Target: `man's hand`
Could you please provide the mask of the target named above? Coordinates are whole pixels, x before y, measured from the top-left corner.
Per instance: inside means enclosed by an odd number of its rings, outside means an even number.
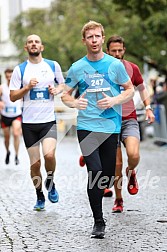
[[[86,99],[84,98],[86,94],[87,93],[83,93],[79,98],[75,100],[75,107],[80,110],[85,110],[87,107],[88,103],[88,99]]]
[[[102,95],[105,97],[97,101],[97,105],[99,108],[105,110],[103,109],[107,109],[113,107],[115,104],[115,97],[111,97],[107,95],[103,92],[102,91]]]
[[[57,95],[63,92],[64,88],[64,84],[60,84],[55,87],[50,85],[48,85],[48,90],[51,95]]]
[[[57,95],[58,94],[56,88],[56,87],[49,85],[48,86],[48,90],[51,95]]]
[[[152,124],[155,120],[155,117],[152,110],[148,109],[147,111],[146,109],[146,119],[148,122],[148,124]]]
[[[30,78],[30,81],[28,85],[27,86],[29,90],[35,87],[37,87],[35,86],[39,83],[36,78],[32,78],[31,80]]]

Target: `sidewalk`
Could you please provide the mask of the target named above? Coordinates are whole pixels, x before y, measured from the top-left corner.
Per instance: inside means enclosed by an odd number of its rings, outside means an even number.
[[[129,195],[126,189],[126,176],[124,180],[124,212],[120,214],[112,214],[111,209],[115,198],[103,198],[104,212],[104,216],[107,220],[106,233],[105,239],[101,240],[89,238],[92,230],[93,222],[86,192],[87,176],[85,167],[81,168],[78,163],[80,152],[77,139],[73,137],[66,137],[57,145],[57,168],[55,176],[56,186],[59,192],[60,197],[60,201],[55,204],[50,203],[47,198],[47,192],[43,189],[46,196],[46,210],[42,212],[36,212],[32,210],[36,200],[35,192],[29,174],[29,159],[22,141],[20,151],[20,164],[15,167],[14,160],[14,152],[11,145],[11,161],[9,165],[5,165],[4,161],[5,157],[5,151],[3,143],[3,139],[0,135],[0,155],[1,161],[0,192],[0,252],[70,252],[130,252],[160,252],[167,251],[167,172],[166,168],[167,160],[167,146],[160,147],[154,146],[152,138],[141,143],[141,160],[138,166],[138,171],[137,175],[140,188],[139,193],[135,196]],[[45,179],[45,172],[42,166],[42,172]],[[126,168],[126,158],[124,165]]]

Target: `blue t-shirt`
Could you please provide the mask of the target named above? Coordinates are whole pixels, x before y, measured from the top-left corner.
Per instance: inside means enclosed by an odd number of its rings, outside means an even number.
[[[84,110],[79,110],[78,114],[77,123],[77,130],[86,130],[95,132],[112,133],[119,133],[121,128],[121,121],[122,107],[121,105],[117,105],[112,108],[107,109],[103,110],[97,107],[97,100],[104,98],[101,92],[103,92],[110,96],[116,96],[120,94],[120,85],[127,82],[129,78],[124,66],[121,61],[105,53],[103,58],[97,61],[89,61],[86,56],[77,61],[78,62],[73,63],[68,72],[66,80],[67,85],[72,88],[78,88],[80,95],[85,92],[86,92],[85,98],[89,99],[88,100],[88,107]]]

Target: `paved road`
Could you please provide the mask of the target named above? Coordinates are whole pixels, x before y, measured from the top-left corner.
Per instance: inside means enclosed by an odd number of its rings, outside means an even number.
[[[20,164],[16,167],[14,163],[14,153],[11,145],[11,161],[9,165],[4,165],[4,159],[5,153],[2,136],[0,139],[0,158],[1,162],[0,191],[0,252],[57,252],[61,251],[66,252],[125,252],[144,252],[167,251],[167,171],[166,167],[167,161],[167,147],[158,147],[153,144],[153,140],[149,139],[141,143],[141,161],[138,167],[138,175],[140,190],[136,196],[129,195],[124,185],[124,212],[121,214],[114,214],[110,211],[113,205],[114,198],[103,198],[104,212],[104,216],[107,220],[106,234],[106,238],[102,240],[92,239],[90,238],[93,222],[86,192],[86,169],[78,166],[78,159],[80,152],[77,141],[75,137],[66,137],[58,144],[57,151],[57,168],[55,182],[60,195],[60,199],[59,203],[53,204],[46,200],[46,210],[42,212],[36,212],[32,210],[36,200],[35,193],[29,174],[29,160],[23,142],[21,143],[20,154]],[[45,178],[45,172],[42,168],[42,172]],[[125,165],[126,168],[126,160],[124,157]],[[125,176],[124,183],[127,182]]]

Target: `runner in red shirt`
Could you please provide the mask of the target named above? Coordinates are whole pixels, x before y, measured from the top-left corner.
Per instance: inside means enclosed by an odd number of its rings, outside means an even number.
[[[140,141],[140,137],[139,126],[137,120],[136,111],[133,99],[128,102],[122,105],[122,127],[120,137],[120,139],[117,150],[116,174],[116,179],[114,185],[116,197],[112,211],[115,212],[123,212],[122,182],[122,168],[123,164],[121,146],[121,141],[125,147],[128,159],[127,160],[128,166],[126,169],[126,174],[128,178],[128,184],[127,188],[129,193],[132,195],[138,194],[138,186],[135,169],[139,162],[140,158],[139,151]],[[143,101],[146,111],[146,118],[149,124],[154,122],[155,117],[150,106],[150,99],[147,90],[144,85],[142,76],[139,69],[137,65],[131,62],[124,60],[124,55],[126,50],[124,40],[122,37],[116,35],[110,37],[107,42],[107,53],[116,58],[120,59],[123,63],[132,82],[139,92],[142,101]],[[111,189],[105,189],[104,196],[112,196],[112,192]]]

